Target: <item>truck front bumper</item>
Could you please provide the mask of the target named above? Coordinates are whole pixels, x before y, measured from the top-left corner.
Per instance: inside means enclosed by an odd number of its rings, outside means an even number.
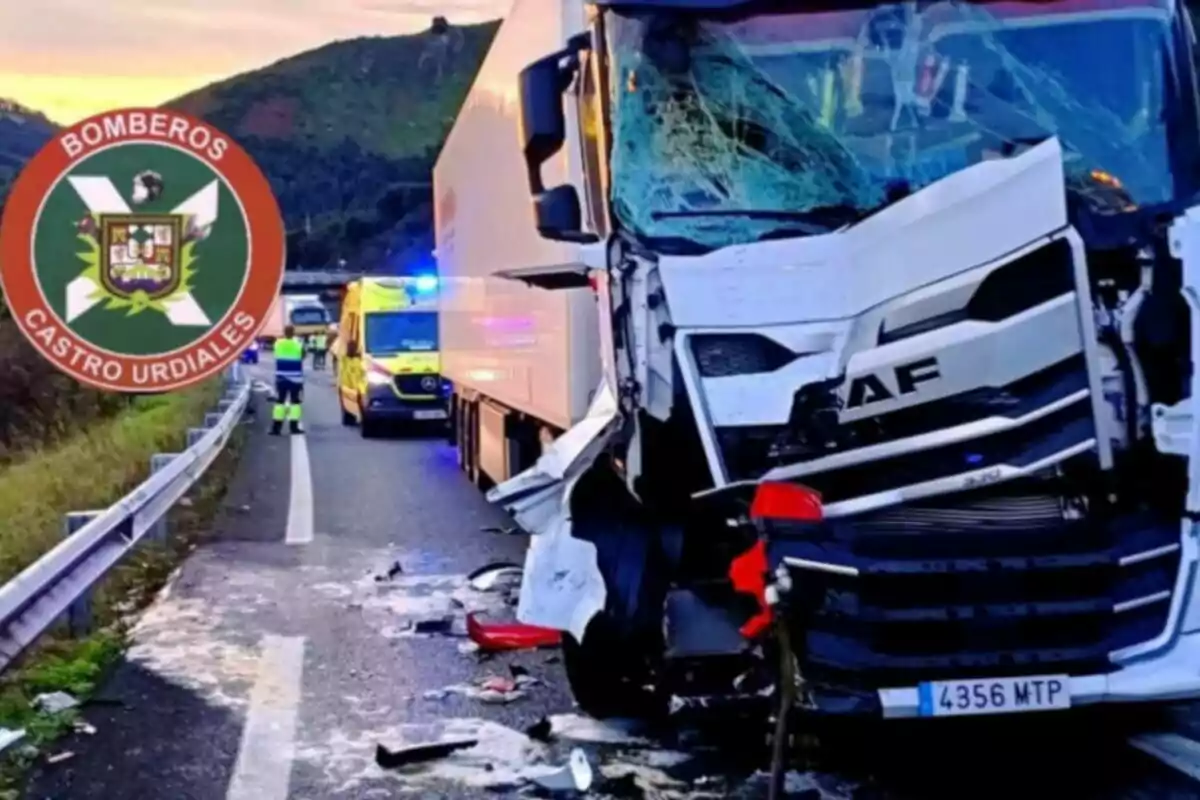
[[[800,665],[818,712],[896,717],[934,716],[952,709],[929,709],[931,693],[942,697],[949,681],[956,692],[965,684],[972,691],[1011,679],[1064,678],[1072,706],[1098,703],[1170,700],[1200,696],[1200,631],[1195,606],[1196,543],[1191,525],[1143,512],[1031,526],[1025,519],[947,522],[919,529],[882,518],[837,518],[807,523],[765,522],[769,570],[778,575],[785,569],[791,582],[779,611],[787,618]]]
[[[1155,657],[1134,663],[1107,674],[1076,676],[1068,678],[1068,688],[1072,707],[1108,703],[1170,702],[1200,698],[1200,632],[1179,636],[1171,648]],[[913,718],[922,716],[920,692],[916,686],[878,690],[881,711],[884,718]]]

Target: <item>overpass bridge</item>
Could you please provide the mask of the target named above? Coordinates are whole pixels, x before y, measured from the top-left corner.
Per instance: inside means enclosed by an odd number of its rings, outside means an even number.
[[[360,272],[340,271],[285,271],[281,290],[283,294],[323,294],[335,291],[340,297],[340,290],[346,283],[364,277],[364,273]]]

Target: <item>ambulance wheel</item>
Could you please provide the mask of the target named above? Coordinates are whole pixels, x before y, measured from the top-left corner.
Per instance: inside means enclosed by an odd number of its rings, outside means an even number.
[[[362,409],[360,404],[360,429],[361,437],[365,439],[375,438],[378,434],[378,428],[379,424],[377,420],[370,419]]]
[[[622,640],[602,613],[589,622],[582,644],[569,633],[563,634],[562,649],[564,669],[575,701],[584,712],[598,719],[617,717],[635,719],[658,718],[666,709],[665,697],[648,686],[651,677],[643,647]]]

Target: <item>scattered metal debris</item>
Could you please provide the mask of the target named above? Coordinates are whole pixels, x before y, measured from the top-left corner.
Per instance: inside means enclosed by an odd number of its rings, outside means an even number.
[[[384,769],[395,769],[446,757],[455,752],[472,748],[479,744],[479,740],[474,738],[465,738],[454,740],[408,745],[395,749],[390,749],[381,744],[377,745],[375,761],[378,766]]]
[[[480,568],[467,575],[468,585],[474,590],[484,592],[515,590],[519,587],[523,574],[523,567],[510,562],[496,562]]]
[[[552,723],[548,717],[543,716],[539,720],[525,728],[525,734],[535,741],[544,742],[548,742],[552,740]]]
[[[399,561],[394,561],[387,570],[383,573],[375,575],[375,582],[381,582],[389,581],[404,573],[403,568]]]
[[[431,619],[419,620],[411,623],[410,627],[413,632],[423,634],[448,634],[452,632],[454,627],[454,618],[449,616]]]
[[[25,729],[18,729],[0,728],[0,753],[6,750],[10,747],[20,742],[26,737],[27,733]]]
[[[527,696],[523,688],[539,682],[535,678],[527,677],[521,680],[516,680],[499,676],[486,676],[473,685],[469,684],[453,685],[425,692],[423,698],[429,700],[441,700],[451,695],[460,695],[486,703],[495,704],[505,704],[513,702]]]
[[[519,535],[522,533],[521,529],[515,526],[499,527],[501,526],[484,526],[479,530],[484,533],[490,533],[504,535]]]
[[[74,757],[76,753],[69,751],[64,751],[47,757],[46,763],[53,765],[70,759]]]
[[[78,700],[68,693],[60,691],[40,694],[32,700],[32,705],[39,710],[49,714],[57,714],[79,706]]]
[[[73,730],[78,733],[89,735],[94,735],[98,732],[96,728],[85,720],[79,719],[73,723]]]
[[[535,776],[531,779],[534,784],[543,789],[553,792],[587,792],[592,786],[595,774],[591,764],[583,750],[575,747],[571,752],[567,764],[557,771],[546,775]]]
[[[635,720],[617,719],[600,720],[578,714],[556,714],[549,717],[554,737],[582,743],[634,746],[647,746],[649,741],[643,734],[643,724]]]

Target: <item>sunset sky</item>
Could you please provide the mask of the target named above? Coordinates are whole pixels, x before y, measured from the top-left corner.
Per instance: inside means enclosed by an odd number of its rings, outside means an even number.
[[[333,40],[368,35],[391,35],[427,29],[434,14],[445,16],[454,24],[497,18],[506,12],[511,0],[34,0],[0,0],[0,98],[8,98],[41,111],[58,123],[68,124],[107,109],[143,105],[156,105],[211,81],[256,68]]]

